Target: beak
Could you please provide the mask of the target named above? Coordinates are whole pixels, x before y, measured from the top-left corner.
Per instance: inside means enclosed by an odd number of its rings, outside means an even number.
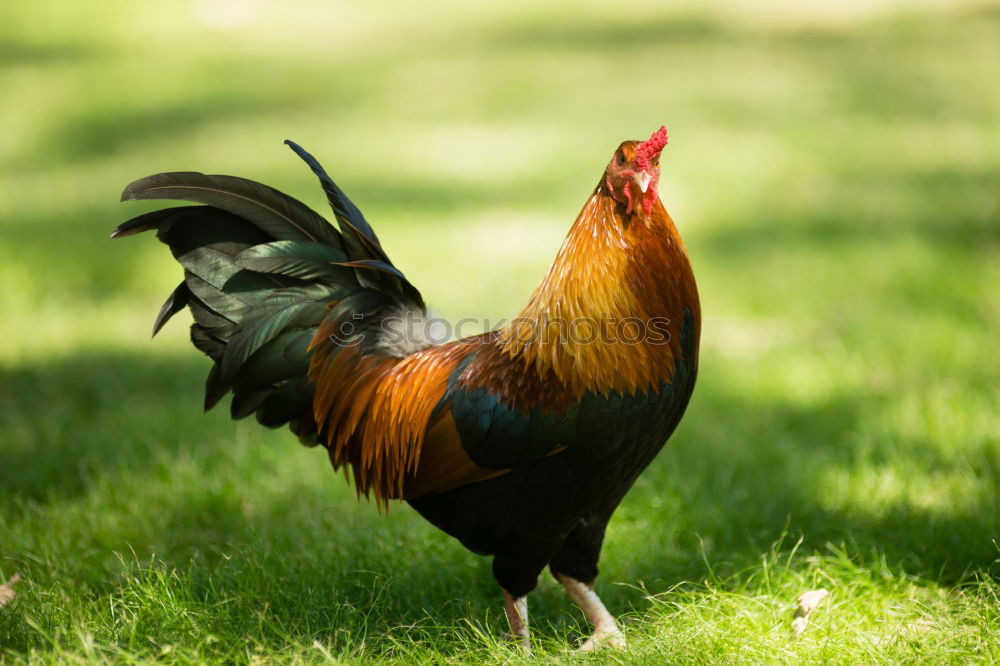
[[[634,180],[638,185],[642,193],[644,194],[646,193],[652,178],[651,174],[646,171],[642,171],[634,175]]]

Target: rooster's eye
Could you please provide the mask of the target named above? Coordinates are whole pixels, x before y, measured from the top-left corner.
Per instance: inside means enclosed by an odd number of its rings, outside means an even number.
[[[623,153],[619,152],[617,155],[617,162],[618,164],[623,166],[625,163],[625,157]]]

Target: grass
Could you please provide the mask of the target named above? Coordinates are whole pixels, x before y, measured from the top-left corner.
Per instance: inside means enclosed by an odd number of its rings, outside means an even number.
[[[48,0],[1,7],[0,204],[0,582],[19,571],[18,598],[0,610],[0,661],[15,663],[94,662],[490,663],[522,661],[500,638],[505,623],[488,565],[399,505],[382,517],[329,470],[323,453],[298,447],[289,436],[199,411],[206,363],[187,343],[183,324],[173,323],[151,344],[146,331],[179,272],[152,237],[108,243],[111,227],[144,208],[115,203],[126,182],[158,170],[193,169],[262,179],[326,211],[312,176],[279,142],[292,137],[317,154],[372,220],[392,258],[446,317],[506,317],[522,306],[618,141],[669,125],[661,194],[681,228],[698,275],[705,313],[701,378],[687,417],[663,453],[640,479],[611,523],[598,586],[608,605],[623,620],[631,647],[624,655],[574,656],[565,650],[587,634],[583,620],[549,579],[530,598],[537,661],[544,663],[1000,662],[1000,357],[995,350],[1000,321],[1000,90],[993,84],[1000,62],[1000,9],[984,4],[837,3],[821,10],[763,1],[722,13],[691,2],[666,11],[657,3],[555,5],[517,2],[471,10],[464,2],[427,8],[398,2],[390,13],[298,0],[278,15],[260,3],[69,3]],[[788,630],[797,594],[820,586],[832,592],[797,640]]]

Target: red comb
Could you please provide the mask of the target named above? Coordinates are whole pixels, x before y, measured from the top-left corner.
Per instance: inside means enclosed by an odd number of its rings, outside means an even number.
[[[667,129],[662,125],[657,131],[653,133],[649,139],[638,146],[636,150],[636,165],[638,169],[650,169],[652,161],[656,159],[668,142]]]

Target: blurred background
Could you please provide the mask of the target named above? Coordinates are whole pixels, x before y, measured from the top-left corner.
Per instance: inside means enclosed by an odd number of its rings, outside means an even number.
[[[609,580],[644,583],[653,593],[702,574],[705,561],[739,572],[786,533],[816,554],[834,545],[859,562],[882,562],[934,587],[990,570],[997,556],[1000,431],[1000,4],[899,1],[680,3],[376,2],[190,0],[169,3],[41,1],[0,6],[0,580],[18,570],[32,579],[38,626],[9,621],[7,643],[24,650],[71,616],[98,636],[117,636],[96,607],[132,588],[121,571],[159,559],[209,580],[231,580],[264,566],[284,584],[266,595],[276,609],[310,597],[309,577],[318,575],[360,605],[366,597],[346,568],[395,573],[386,585],[426,578],[429,558],[447,562],[476,597],[439,621],[492,607],[488,569],[400,506],[382,519],[329,470],[323,453],[300,448],[288,434],[230,422],[224,409],[202,416],[200,390],[209,362],[190,348],[182,315],[150,343],[152,319],[180,271],[153,236],[107,241],[114,225],[158,204],[118,204],[124,185],[150,173],[182,169],[238,175],[272,185],[329,214],[315,178],[281,142],[292,138],[316,155],[372,222],[391,258],[445,317],[502,318],[516,314],[539,280],[619,141],[668,127],[660,194],[684,236],[701,288],[704,316],[702,373],[688,417],[614,520],[604,566]],[[618,611],[641,598],[634,589],[608,592]],[[399,592],[403,613],[419,614],[420,596]]]

